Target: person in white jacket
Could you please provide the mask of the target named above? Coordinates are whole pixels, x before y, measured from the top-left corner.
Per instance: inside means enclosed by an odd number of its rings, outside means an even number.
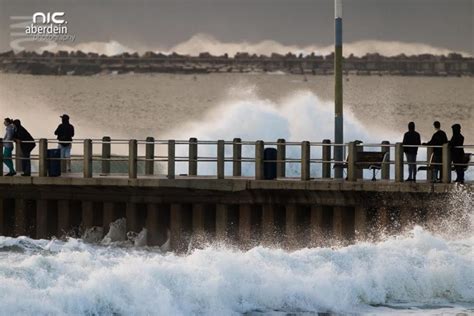
[[[9,118],[5,118],[4,123],[6,127],[6,131],[5,135],[3,139],[3,145],[4,149],[3,156],[3,160],[6,166],[8,167],[9,171],[6,175],[7,176],[14,176],[16,173],[13,163],[12,158],[12,154],[14,146],[13,142],[13,138],[15,133],[15,125],[13,124],[13,120]]]

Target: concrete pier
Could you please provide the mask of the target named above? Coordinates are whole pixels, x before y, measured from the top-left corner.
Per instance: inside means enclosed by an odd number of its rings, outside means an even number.
[[[98,140],[83,139],[84,151],[80,173],[71,173],[58,177],[47,177],[47,139],[39,140],[39,172],[31,177],[0,177],[0,235],[44,238],[72,236],[79,237],[90,227],[101,227],[105,236],[114,220],[126,218],[127,232],[139,233],[146,227],[148,246],[161,246],[168,241],[172,250],[183,251],[214,241],[223,241],[246,249],[259,244],[293,249],[310,246],[325,246],[334,242],[342,245],[358,240],[376,238],[382,234],[391,234],[411,228],[414,223],[431,227],[442,221],[442,209],[457,186],[450,183],[450,161],[443,159],[443,184],[420,180],[416,183],[403,182],[403,144],[358,144],[354,142],[344,145],[348,153],[342,168],[347,170],[347,179],[334,179],[332,173],[335,162],[330,152],[334,145],[328,139],[318,143],[306,141],[289,143],[283,139],[273,142],[246,142],[236,138],[231,141],[206,141],[205,145],[217,146],[215,158],[200,156],[199,145],[203,143],[195,138],[185,141],[168,140],[160,142],[149,136],[145,141],[133,140],[120,142],[129,146],[122,174],[113,173],[113,140],[105,136],[101,141],[102,153],[93,153],[93,146]],[[395,148],[394,160],[381,165],[380,179],[373,181],[364,178],[359,159],[372,146],[384,154]],[[269,162],[264,160],[264,150],[271,146],[277,149],[276,161],[272,161],[277,179],[267,180],[264,170]],[[216,171],[214,175],[198,175],[201,162],[215,162]],[[297,147],[301,154],[300,160],[288,157],[287,145]],[[243,164],[251,163],[256,176],[244,176]],[[177,163],[187,162],[187,174],[177,174]],[[178,149],[184,145],[188,148],[188,160]],[[320,147],[320,158],[310,154],[314,147]],[[296,175],[289,176],[290,164],[296,164]],[[255,157],[249,157],[244,148],[255,150]],[[161,145],[161,153],[155,155],[155,144]],[[449,158],[448,147],[443,146],[444,158]],[[472,183],[466,183],[464,189],[473,190]],[[390,164],[395,165],[395,173],[390,175]],[[313,167],[316,163],[321,167],[315,172]]]

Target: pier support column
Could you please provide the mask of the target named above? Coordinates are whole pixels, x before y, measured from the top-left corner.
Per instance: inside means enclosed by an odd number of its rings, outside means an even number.
[[[263,204],[262,207],[262,225],[261,223],[262,231],[262,243],[266,244],[270,244],[273,242],[275,233],[275,222],[274,205],[268,204]]]
[[[335,206],[333,209],[333,230],[334,238],[345,243],[353,239],[354,235],[354,209],[350,207]]]
[[[14,219],[15,217],[14,234],[16,236],[25,236],[27,233],[27,217],[26,200],[22,199],[16,199],[15,202],[15,208]]]
[[[400,206],[399,224],[402,232],[403,231],[408,230],[412,228],[413,226],[413,209],[407,206],[402,206],[401,208]]]
[[[324,235],[324,229],[325,231],[323,216],[324,208],[320,205],[314,205],[311,207],[310,224],[310,243],[312,246],[321,245],[325,236]]]
[[[94,226],[94,206],[92,201],[82,201],[82,224],[84,231]]]
[[[391,217],[389,208],[385,206],[384,206],[377,208],[376,227],[377,229],[379,234],[385,234],[390,232],[391,228]]]
[[[36,234],[38,239],[45,239],[49,237],[48,226],[48,221],[50,220],[48,217],[48,201],[46,200],[41,199],[36,201]]]
[[[67,236],[67,235],[70,231],[71,227],[71,212],[69,200],[58,200],[57,202],[58,214],[58,232],[57,230],[58,237]]]
[[[187,249],[189,236],[189,232],[191,228],[192,222],[191,208],[187,205],[175,204],[171,204],[170,209],[170,244],[171,250],[175,250],[179,252],[185,251]]]
[[[150,246],[156,246],[154,245],[162,246],[167,240],[168,225],[166,213],[167,211],[163,205],[158,205],[150,202],[147,206],[147,216],[146,220],[147,236],[147,244]]]
[[[4,204],[4,200],[0,198],[0,236],[5,236],[7,235],[5,229],[5,215]]]
[[[138,233],[141,231],[141,227],[139,227],[138,214],[137,210],[137,206],[135,203],[131,202],[127,202],[126,205],[125,213],[126,219],[127,232],[133,232]],[[105,208],[104,210],[104,215],[105,213]],[[149,207],[151,207],[150,204]]]
[[[103,207],[103,223],[104,234],[105,236],[108,232],[110,227],[110,224],[116,220],[115,208],[115,204],[112,202],[104,202]]]
[[[196,203],[198,204],[193,204],[192,209],[192,222],[193,234],[198,235],[202,235],[206,232],[205,226],[206,220],[205,222],[205,217],[206,213],[205,210],[205,206],[204,204]]]
[[[286,206],[286,220],[285,229],[286,241],[286,245],[289,249],[293,249],[297,247],[298,243],[298,232],[300,228],[298,225],[298,212],[299,210],[297,204],[290,204]]]
[[[252,208],[250,204],[240,204],[239,207],[239,243],[244,249],[250,246],[252,242]]]
[[[216,207],[216,238],[219,240],[224,240],[228,239],[229,228],[230,224],[230,210],[229,205],[221,204],[217,204]]]
[[[354,217],[354,222],[355,236],[356,240],[363,241],[367,238],[367,233],[368,219],[367,210],[362,206],[356,206],[354,212],[355,212]]]

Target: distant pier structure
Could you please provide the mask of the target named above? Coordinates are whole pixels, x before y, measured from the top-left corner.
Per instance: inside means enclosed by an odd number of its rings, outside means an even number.
[[[429,161],[418,161],[419,165],[428,168],[426,176],[420,173],[416,183],[403,181],[406,164],[403,160],[403,146],[398,143],[362,144],[358,142],[334,144],[327,140],[319,142],[291,142],[280,139],[274,142],[233,140],[204,141],[193,138],[186,140],[159,140],[149,137],[145,140],[113,140],[106,136],[102,139],[87,139],[73,141],[82,144],[82,153],[73,156],[73,172],[50,178],[48,173],[57,159],[48,158],[47,148],[56,147],[55,140],[40,139],[32,157],[36,172],[30,177],[0,177],[0,235],[45,238],[67,236],[80,236],[87,228],[102,227],[105,235],[108,231],[111,223],[120,218],[126,218],[127,231],[139,232],[147,228],[147,245],[162,245],[169,238],[172,250],[185,251],[190,242],[223,240],[246,248],[257,244],[277,245],[290,249],[374,238],[382,231],[386,233],[398,232],[414,224],[431,225],[446,215],[446,203],[452,191],[459,185],[451,183],[452,166],[447,145],[443,146],[442,183],[430,183],[433,164]],[[334,146],[344,147],[344,161],[334,160]],[[344,178],[334,179],[334,165],[344,169]],[[126,147],[127,154],[114,154],[119,146]],[[467,190],[473,190],[473,182],[463,184]],[[17,151],[16,162],[22,161],[21,153]],[[428,153],[434,148],[420,146]],[[472,162],[466,161],[465,168],[472,167]],[[466,153],[474,146],[465,145]]]

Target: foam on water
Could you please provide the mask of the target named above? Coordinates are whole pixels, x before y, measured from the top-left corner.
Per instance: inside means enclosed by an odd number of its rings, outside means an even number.
[[[362,243],[338,249],[324,248],[303,249],[294,252],[260,247],[245,251],[216,246],[194,250],[186,255],[164,254],[152,251],[90,245],[71,238],[67,242],[0,237],[0,305],[4,314],[59,314],[63,313],[110,314],[161,314],[184,315],[200,313],[216,315],[245,313],[253,311],[316,312],[381,312],[398,311],[391,308],[373,307],[379,305],[415,310],[419,306],[445,306],[451,312],[474,308],[473,237],[450,241],[428,232],[417,226],[406,235],[393,237],[379,243]]]

